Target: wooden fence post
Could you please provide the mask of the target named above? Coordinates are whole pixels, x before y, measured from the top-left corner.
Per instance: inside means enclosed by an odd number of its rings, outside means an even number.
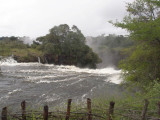
[[[65,120],[69,120],[70,115],[71,105],[72,99],[68,99],[67,110],[66,116]]]
[[[7,120],[7,107],[4,107],[2,110],[1,116],[1,120]]]
[[[145,104],[144,102],[143,110],[141,116],[141,120],[145,120],[147,111],[148,106],[149,102],[146,98],[145,100]]]
[[[43,116],[44,120],[48,120],[48,106],[46,106],[48,105],[44,106]]]
[[[111,101],[110,104],[108,114],[108,120],[113,120],[114,107],[115,103],[116,102]]]
[[[25,112],[26,108],[26,102],[24,101],[21,102],[22,115],[22,119],[25,120],[26,120],[26,110]]]
[[[87,103],[88,115],[88,120],[92,120],[91,105],[91,99],[89,98],[87,98]]]

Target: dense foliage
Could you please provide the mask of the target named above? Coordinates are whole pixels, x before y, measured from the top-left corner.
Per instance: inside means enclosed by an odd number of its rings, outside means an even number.
[[[85,44],[85,38],[84,36],[79,29],[75,26],[74,25],[71,29],[67,24],[61,24],[63,25],[56,26],[51,29],[50,30],[49,34],[46,35],[38,38],[34,42],[32,46],[32,48],[35,48],[42,51],[44,53],[44,57],[46,58],[49,63],[62,64],[71,65],[75,65],[81,67],[83,67],[96,68],[96,64],[100,62],[102,62],[101,61],[97,54],[93,52],[91,48]]]
[[[120,27],[127,30],[130,34],[131,38],[135,41],[135,46],[128,50],[128,53],[130,53],[130,56],[126,59],[121,62],[120,67],[123,69],[125,82],[129,83],[133,83],[142,87],[145,87],[155,83],[152,81],[159,81],[160,79],[160,33],[159,35],[160,27],[160,1],[156,0],[136,0],[132,3],[128,3],[127,10],[129,14],[124,18],[122,22],[118,22],[114,23],[112,22],[115,26]]]
[[[0,40],[0,56],[9,56],[14,55],[14,58],[19,62],[36,62],[38,61],[38,57],[40,58],[42,63],[51,63],[58,64],[71,65],[75,65],[80,67],[84,67],[95,68],[97,63],[101,62],[101,60],[96,53],[94,53],[90,47],[86,45],[85,40],[86,39],[79,29],[75,26],[74,25],[71,29],[67,24],[61,24],[63,25],[56,26],[49,30],[51,31],[45,36],[39,37],[30,45],[23,43],[25,42],[24,40],[28,37],[17,37],[11,36],[13,37],[1,37]]]
[[[87,44],[92,47],[94,52],[95,52],[99,55],[102,60],[102,63],[98,65],[100,66],[98,67],[102,67],[113,66],[117,67],[120,60],[124,59],[127,55],[125,54],[124,53],[125,50],[123,49],[126,49],[134,44],[132,40],[127,36],[119,35],[110,34],[107,36],[106,36],[102,34],[102,35],[95,37],[87,37]]]

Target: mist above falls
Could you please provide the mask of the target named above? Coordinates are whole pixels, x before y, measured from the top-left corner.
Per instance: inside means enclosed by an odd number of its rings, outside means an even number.
[[[125,48],[129,47],[129,46],[133,45],[132,39],[131,41],[129,38],[129,37],[121,35],[117,35],[111,34],[107,36],[106,37],[103,33],[102,35],[95,37],[90,37],[92,36],[86,37],[86,44],[92,48],[95,53],[97,53],[102,60],[102,63],[98,64],[97,66],[98,68],[102,68],[111,67],[118,68],[119,61],[125,58],[126,56],[122,54],[122,50]]]

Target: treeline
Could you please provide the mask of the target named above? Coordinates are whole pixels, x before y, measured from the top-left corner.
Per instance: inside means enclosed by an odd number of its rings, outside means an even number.
[[[13,54],[15,59],[19,62],[37,62],[38,60],[37,56],[41,59],[42,63],[56,64],[71,65],[75,65],[79,67],[83,67],[96,68],[96,64],[101,62],[101,60],[96,53],[93,52],[91,48],[87,45],[86,44],[85,38],[83,34],[81,32],[76,26],[72,26],[72,28],[71,28],[66,24],[61,24],[63,25],[56,26],[51,29],[47,35],[40,37],[39,37],[30,45],[28,44],[24,44],[24,41],[25,37],[1,37],[0,40],[0,47],[1,45],[0,52],[1,56],[8,56]]]
[[[102,63],[101,63],[97,66],[101,67],[105,67],[110,66],[118,67],[118,64],[121,60],[126,58],[127,56],[127,54],[125,54],[125,50],[134,44],[134,42],[127,36],[120,35],[110,34],[107,36],[106,37],[103,33],[102,35],[95,37],[86,37],[87,43],[91,48],[92,46],[93,51],[97,53],[100,57],[102,59]]]
[[[27,40],[31,41],[29,37],[14,37],[16,36],[8,37],[0,37],[0,52],[1,56],[7,56],[14,55],[14,58],[19,62],[36,62],[38,61],[38,57],[40,58],[42,63],[56,64],[71,65],[75,65],[81,67],[85,67],[96,68],[98,63],[98,67],[104,67],[113,66],[118,67],[118,63],[127,56],[124,52],[127,48],[133,45],[133,41],[127,36],[111,34],[107,35],[109,36],[102,35],[95,37],[84,37],[84,36],[79,29],[75,26],[74,25],[71,29],[68,25],[64,24],[62,25],[53,27],[49,32],[47,35],[40,37],[36,38],[36,40],[32,41],[32,44],[24,44]]]

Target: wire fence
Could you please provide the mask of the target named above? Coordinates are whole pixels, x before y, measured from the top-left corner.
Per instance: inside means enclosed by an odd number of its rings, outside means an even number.
[[[49,108],[47,105],[43,107],[43,110],[36,111],[30,110],[26,110],[26,102],[24,101],[21,102],[21,109],[19,112],[15,112],[13,113],[9,111],[7,107],[2,108],[1,116],[1,120],[116,120],[114,119],[119,120],[160,120],[160,102],[158,102],[157,106],[157,110],[152,110],[152,111],[148,109],[149,102],[146,98],[144,101],[141,106],[143,107],[139,108],[132,108],[128,106],[122,106],[116,107],[115,102],[111,101],[109,104],[109,105],[104,106],[107,108],[102,108],[96,105],[92,104],[91,99],[87,97],[87,101],[86,108],[73,109],[72,111],[71,107],[72,99],[68,99],[66,111],[61,111],[57,110],[55,111],[49,110]]]

